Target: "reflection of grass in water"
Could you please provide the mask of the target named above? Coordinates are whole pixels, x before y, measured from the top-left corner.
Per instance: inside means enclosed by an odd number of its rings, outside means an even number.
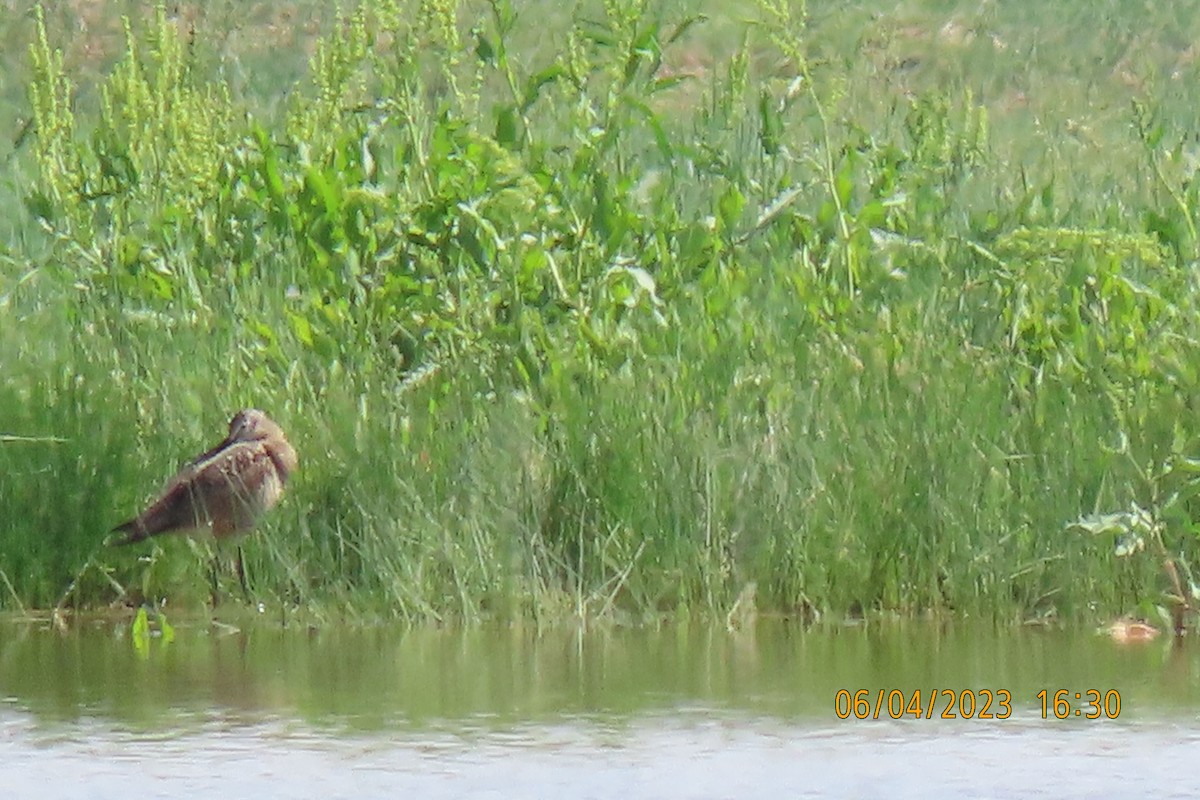
[[[130,638],[136,652],[143,659],[149,658],[151,640],[156,638],[160,640],[163,646],[167,646],[173,642],[175,637],[174,629],[161,611],[156,611],[153,627],[146,607],[140,606],[136,613],[130,629]]]
[[[297,626],[285,631],[269,620],[237,620],[241,633],[175,615],[177,639],[168,646],[150,641],[148,664],[124,637],[129,621],[86,618],[65,638],[0,620],[6,660],[0,684],[7,698],[45,721],[100,717],[122,726],[161,725],[174,729],[195,712],[201,717],[307,720],[327,729],[429,728],[458,722],[474,729],[611,715],[618,729],[629,716],[672,717],[682,713],[710,725],[717,710],[827,723],[838,690],[897,684],[922,688],[922,702],[928,698],[931,671],[974,692],[1009,690],[1016,718],[1040,711],[1037,693],[1048,686],[1121,686],[1123,712],[1145,718],[1195,713],[1200,693],[1191,681],[1145,682],[1144,675],[1161,667],[1164,646],[1121,647],[1087,629],[1054,630],[999,629],[987,622],[890,622],[869,626],[815,626],[798,643],[794,624],[765,619],[752,629],[731,634],[718,622],[633,629],[608,627],[489,625],[475,627]],[[940,697],[933,724],[949,699]]]
[[[1123,565],[1115,583],[1108,552],[1062,533],[1062,522],[1144,491],[1139,472],[1105,448],[1117,430],[1152,460],[1190,446],[1174,425],[1194,380],[1181,353],[1194,311],[1185,284],[1190,196],[1158,197],[1185,166],[1157,152],[1177,106],[1147,114],[1136,138],[1125,115],[1129,91],[1116,64],[1065,56],[1066,43],[1013,10],[869,17],[854,7],[813,20],[806,32],[780,19],[748,35],[727,17],[679,30],[686,13],[606,20],[599,10],[556,39],[484,8],[477,36],[419,14],[373,40],[386,21],[342,24],[320,47],[272,6],[206,5],[195,37],[169,17],[158,41],[181,43],[178,57],[138,44],[146,79],[110,83],[111,109],[94,137],[97,103],[80,102],[77,138],[43,136],[18,154],[34,209],[49,222],[3,262],[0,310],[21,324],[0,326],[0,433],[31,440],[0,442],[0,502],[15,512],[0,554],[21,603],[51,605],[74,574],[73,598],[86,604],[113,598],[112,582],[182,605],[204,602],[203,564],[170,540],[141,560],[96,548],[105,530],[144,500],[240,406],[261,406],[282,422],[302,461],[284,502],[245,544],[256,593],[323,613],[432,619],[579,614],[626,619],[699,610],[724,614],[731,627],[758,612],[954,609],[1011,618],[1153,595],[1154,565]],[[1117,21],[1089,29],[1085,55],[1122,39],[1141,65],[1169,62],[1177,20],[1131,39]],[[82,86],[89,69],[127,76],[71,39],[66,74]],[[281,95],[295,69],[316,51],[312,82]],[[186,65],[178,83],[151,80]],[[77,571],[94,556],[105,569]]]

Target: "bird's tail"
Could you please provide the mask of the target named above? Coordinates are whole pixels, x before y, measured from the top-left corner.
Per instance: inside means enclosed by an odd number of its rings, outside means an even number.
[[[110,537],[108,544],[112,546],[123,546],[142,541],[152,534],[140,518],[133,518],[113,528],[111,533],[121,533],[126,535],[114,538]]]

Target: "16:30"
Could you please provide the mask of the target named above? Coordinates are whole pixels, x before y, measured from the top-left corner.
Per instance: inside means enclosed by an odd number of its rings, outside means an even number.
[[[1090,689],[1081,692],[1063,689],[1052,692],[1044,688],[1036,694],[1041,703],[1041,718],[1066,719],[1076,717],[1087,719],[1117,719],[1121,710],[1121,699],[1119,691],[1112,689],[1105,691]]]

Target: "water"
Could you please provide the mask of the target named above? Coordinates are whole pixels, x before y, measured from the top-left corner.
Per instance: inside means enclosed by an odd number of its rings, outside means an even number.
[[[651,630],[505,629],[477,630],[283,630],[266,624],[229,634],[203,624],[177,626],[176,639],[139,654],[124,623],[98,623],[61,634],[37,624],[0,623],[0,773],[7,797],[127,798],[134,790],[139,796],[372,797],[492,798],[975,797],[1191,797],[1195,789],[1187,766],[1200,743],[1200,651],[1189,641],[1119,646],[1089,631],[997,630],[986,626],[917,624],[815,629],[762,620],[748,632],[690,626]],[[917,688],[1010,695],[1007,719],[963,719],[941,719],[948,701],[941,695],[932,717],[890,719],[888,696],[910,703]],[[868,689],[867,717],[881,688],[885,690],[878,719],[840,718],[834,700],[840,690]],[[1092,688],[1120,700],[1120,712],[1086,720],[1091,708],[1072,699]],[[1053,692],[1066,688],[1072,705],[1065,720],[1053,719]],[[1039,691],[1050,698],[1044,720]]]

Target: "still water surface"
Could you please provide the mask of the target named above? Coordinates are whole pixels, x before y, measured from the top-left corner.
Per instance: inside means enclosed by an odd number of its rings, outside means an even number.
[[[688,625],[651,630],[503,629],[463,630],[286,630],[264,624],[231,634],[205,625],[178,626],[175,640],[140,655],[129,640],[127,624],[84,625],[63,635],[35,623],[0,622],[0,783],[4,797],[262,797],[603,798],[882,797],[1195,797],[1197,782],[1192,764],[1200,750],[1200,649],[1191,641],[1119,646],[1089,631],[998,630],[989,626],[904,624],[812,629],[765,619],[744,632]],[[893,690],[909,704],[917,689],[977,693],[1009,693],[1009,718],[943,720],[944,695],[933,718],[838,718],[834,701],[840,689]],[[1117,719],[1074,717],[1075,693],[1094,689],[1121,696]],[[1069,689],[1072,708],[1066,721],[1043,718],[1039,692]]]

